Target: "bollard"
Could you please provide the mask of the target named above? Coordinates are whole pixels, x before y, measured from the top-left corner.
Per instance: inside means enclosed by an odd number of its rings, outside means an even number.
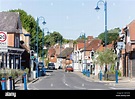
[[[85,74],[87,77],[87,70],[85,70]]]
[[[10,81],[10,90],[12,90],[12,77],[10,75],[9,79]]]
[[[102,72],[100,70],[100,82],[102,79]]]
[[[6,78],[4,76],[2,79],[2,90],[6,90]]]
[[[118,83],[118,71],[117,69],[115,73],[116,79],[116,83]]]
[[[84,75],[86,75],[86,69],[84,69]]]
[[[24,90],[27,90],[27,82],[26,77],[26,73],[23,74],[24,84]]]
[[[88,72],[87,74],[89,78],[90,76],[90,71],[88,69],[87,73]]]
[[[85,75],[85,72],[83,68],[83,75]]]
[[[44,67],[43,68],[43,75],[46,75],[46,71]]]

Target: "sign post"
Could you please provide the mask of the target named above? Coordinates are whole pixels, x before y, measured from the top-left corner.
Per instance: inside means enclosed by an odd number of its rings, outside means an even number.
[[[0,31],[0,52],[8,52],[7,43],[7,32]]]

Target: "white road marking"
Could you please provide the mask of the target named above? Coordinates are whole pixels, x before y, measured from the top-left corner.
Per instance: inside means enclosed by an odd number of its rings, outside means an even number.
[[[84,84],[81,85],[84,86]]]
[[[53,87],[53,84],[51,82],[51,87]]]
[[[79,89],[86,89],[86,88],[74,86],[74,88]]]
[[[135,90],[135,88],[121,88],[109,87],[109,88],[117,90],[117,89],[122,90]]]

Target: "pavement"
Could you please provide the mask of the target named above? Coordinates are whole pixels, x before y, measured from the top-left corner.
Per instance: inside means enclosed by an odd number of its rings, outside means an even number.
[[[29,90],[28,86],[30,85],[28,84],[34,83],[39,80],[43,78],[45,78],[45,77],[50,75],[50,73],[46,73],[46,74],[47,75],[36,78],[34,78],[34,79],[29,77],[29,80],[27,82],[27,90]],[[15,84],[15,89],[18,90],[25,90],[24,86],[24,82],[23,84],[22,81],[19,82]]]
[[[94,75],[90,75],[90,77],[89,77],[85,75],[79,71],[74,71],[73,73],[77,75],[86,80],[92,82],[90,81],[96,82],[103,83],[110,86],[114,86],[111,88],[115,88],[113,89],[118,88],[119,88],[123,89],[121,88],[126,89],[134,89],[135,91],[135,76],[134,78],[124,77],[119,77],[118,80],[117,84],[116,81],[109,81],[102,79],[102,81],[98,78],[99,77]],[[31,81],[27,82],[27,86],[30,84],[35,82],[38,81],[38,80],[43,78],[44,77],[45,78],[47,76],[43,76],[33,79],[29,78],[29,80]],[[24,83],[19,83],[15,84],[15,89],[18,90],[24,90]],[[45,74],[49,76],[51,74],[49,73]],[[29,90],[28,87],[27,90]]]
[[[118,82],[114,81],[104,80],[104,77],[101,81],[98,77],[98,76],[93,75],[89,75],[91,76],[89,77],[85,75],[79,71],[74,71],[74,74],[76,74],[82,78],[88,81],[98,82],[103,83],[107,85],[109,85],[115,87],[114,90],[115,88],[119,88],[123,89],[121,88],[126,89],[134,89],[135,91],[135,76],[134,78],[124,77],[118,77]]]

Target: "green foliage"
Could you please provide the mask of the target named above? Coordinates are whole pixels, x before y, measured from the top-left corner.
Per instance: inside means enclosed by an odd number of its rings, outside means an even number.
[[[27,67],[25,70],[24,68],[24,71],[27,75],[29,71],[29,70]]]
[[[111,41],[116,41],[118,38],[120,30],[119,28],[115,28],[110,30],[107,32],[107,44],[111,44],[113,42]],[[102,40],[102,43],[105,43],[105,33],[102,33],[98,35],[98,38]]]
[[[10,76],[14,79],[24,74],[24,71],[23,70],[13,69],[6,69],[8,68],[4,69],[2,69],[4,68],[0,69],[0,78],[5,77],[7,80]]]
[[[101,65],[99,66],[103,66],[105,63],[105,65],[110,64],[115,64],[116,60],[114,59],[118,56],[110,49],[106,48],[105,50],[101,52],[97,52],[97,57],[94,59],[97,61],[94,61],[95,63]]]
[[[49,46],[47,47],[55,45],[57,43],[62,43],[63,42],[63,38],[61,34],[58,32],[54,31],[53,33],[50,33],[50,35],[46,35],[44,41],[46,46]]]
[[[19,12],[22,25],[22,26],[25,30],[31,34],[31,42],[30,46],[31,44],[31,49],[36,51],[35,47],[37,34],[36,35],[37,31],[36,33],[37,25],[37,24],[35,20],[32,16],[27,14],[28,13],[23,10],[19,9],[15,9],[13,10],[9,10],[9,12]],[[39,40],[38,38],[38,43],[39,47],[38,45],[39,50],[39,52],[42,48],[41,44],[42,40],[41,41],[42,37],[42,31],[38,25],[38,30],[39,30],[38,34]]]
[[[120,70],[118,70],[118,76],[121,77],[122,75]]]

